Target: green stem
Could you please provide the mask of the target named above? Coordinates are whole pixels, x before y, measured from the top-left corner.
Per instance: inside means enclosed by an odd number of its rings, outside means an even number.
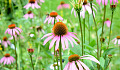
[[[13,36],[14,44],[15,48],[15,52],[16,60],[16,70],[18,70],[17,67],[18,69],[17,62],[17,57],[16,48],[16,44],[14,34]],[[13,35],[13,31],[12,29],[12,33]]]
[[[85,18],[83,19],[84,31],[84,45],[85,43]],[[84,48],[85,50],[85,45]],[[85,52],[84,53],[85,55]]]
[[[63,70],[62,65],[62,59],[61,50],[62,52],[61,46],[62,48],[61,43],[61,36],[60,34],[60,39],[59,48],[60,52],[59,50],[60,60],[60,64],[61,70]]]
[[[111,22],[109,35],[108,46],[107,48],[109,48],[110,40],[111,34],[112,22],[114,11],[112,10]]]
[[[102,26],[102,31],[101,38],[103,38],[103,35],[104,31],[103,33],[104,27],[105,18],[106,12],[106,5],[104,5],[104,13]],[[101,53],[102,49],[101,51],[103,41],[101,41],[100,53],[100,57],[101,57]]]
[[[92,2],[90,2],[91,7],[92,11],[92,14],[95,25],[95,30],[96,28],[95,32],[96,31],[97,43],[97,58],[99,61],[99,47],[98,40],[97,27],[96,21],[93,13]],[[100,70],[100,65],[97,65],[98,69],[99,70]]]
[[[107,66],[106,66],[104,70],[107,70],[107,68],[109,65],[111,61],[111,57],[110,59]]]
[[[58,70],[59,70],[58,59],[58,54],[56,50],[56,58]]]
[[[89,12],[88,14],[88,24],[89,36],[89,45],[90,43],[90,28],[89,17]]]
[[[54,45],[54,61],[53,66],[55,62],[55,43]],[[54,26],[55,24],[55,16],[54,18]],[[55,66],[54,65],[54,70],[56,70]],[[57,57],[57,54],[56,55]]]
[[[81,23],[80,12],[79,10],[77,13],[78,14],[79,22],[80,26],[81,36],[82,48],[82,57],[84,53],[84,52],[83,39],[82,27]]]
[[[34,70],[34,67],[32,59],[32,55],[30,54],[31,63],[33,68],[33,70]]]

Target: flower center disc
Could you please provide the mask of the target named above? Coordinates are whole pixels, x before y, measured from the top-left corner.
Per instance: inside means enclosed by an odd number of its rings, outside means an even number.
[[[7,27],[11,29],[15,28],[16,25],[14,24],[12,24]]]
[[[67,26],[63,23],[62,22],[58,22],[54,25],[53,30],[53,32],[54,34],[59,36],[60,35],[66,35],[68,30]]]
[[[120,39],[120,36],[115,37],[118,39]]]
[[[35,3],[35,0],[29,0],[29,3]]]
[[[51,12],[50,15],[52,17],[56,17],[58,15],[57,12]]]
[[[105,20],[109,21],[109,18],[108,18]]]
[[[28,14],[31,14],[32,12],[33,11],[28,11]]]
[[[33,53],[34,51],[34,49],[29,48],[28,51],[29,53]]]
[[[66,3],[63,1],[60,2],[61,6],[62,5]]]
[[[40,31],[42,30],[42,26],[38,26],[40,27],[37,27],[37,31],[41,30]]]
[[[110,5],[110,8],[116,8],[116,5]]]
[[[86,5],[87,4],[87,0],[84,0],[83,5]]]
[[[7,41],[7,37],[3,37],[3,40],[6,41]]]
[[[78,56],[80,55],[74,54],[68,57],[70,58],[68,58],[69,62],[70,62],[74,61],[79,60],[80,57]]]
[[[6,57],[10,57],[10,54],[6,53],[8,54],[3,55]]]

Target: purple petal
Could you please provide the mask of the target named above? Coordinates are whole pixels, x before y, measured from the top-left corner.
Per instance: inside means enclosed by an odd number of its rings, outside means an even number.
[[[44,45],[51,39],[55,36],[53,35],[51,36],[50,36],[47,38],[45,40],[43,44]]]
[[[58,36],[55,36],[51,42],[49,48],[50,49],[51,49],[55,42],[58,38]]]
[[[79,60],[78,60],[81,65],[87,70],[90,70],[84,63]]]
[[[42,39],[48,36],[53,34],[54,33],[49,33],[45,35],[40,39]]]

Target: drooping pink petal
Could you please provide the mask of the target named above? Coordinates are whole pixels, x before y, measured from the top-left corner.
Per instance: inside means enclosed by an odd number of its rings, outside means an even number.
[[[46,23],[48,21],[49,17],[46,17],[45,21],[43,22]]]
[[[78,70],[75,64],[75,61],[73,61],[71,67],[72,65],[72,70]]]
[[[88,14],[92,14],[92,11],[90,7],[91,6],[85,5],[86,10],[90,13]]]
[[[60,4],[57,8],[57,10],[61,9],[62,7]]]
[[[72,37],[68,36],[68,38],[72,40],[77,46],[78,44],[77,43]]]
[[[7,43],[10,45],[11,44],[10,41],[7,40]]]
[[[52,24],[54,24],[54,17],[52,20]]]
[[[96,0],[96,1],[100,6],[101,1],[102,0]]]
[[[52,18],[51,16],[48,21],[48,24],[51,22]]]
[[[55,42],[58,38],[58,36],[55,36],[51,42],[49,48],[50,49],[51,49]]]
[[[65,36],[70,42],[72,46],[73,47],[74,47],[73,42],[72,42],[70,38],[69,40],[69,38],[66,34]]]
[[[108,0],[102,0],[102,3],[104,6],[104,2],[106,6],[108,2]]]
[[[79,68],[79,70],[83,70],[83,68],[81,64],[80,65],[79,61],[76,61]]]
[[[54,33],[49,33],[45,35],[41,38],[42,39],[53,34]]]
[[[69,64],[69,62],[68,62],[64,69],[62,70],[68,70]]]
[[[56,42],[55,50],[57,50],[59,46],[60,36],[59,36],[57,41]]]
[[[75,35],[70,32],[68,32],[69,35],[74,38],[78,40],[79,41],[80,41]]]
[[[47,38],[45,40],[43,44],[44,45],[51,39],[55,36],[53,35],[51,36],[50,36]]]
[[[118,44],[120,44],[120,39],[118,39]]]
[[[62,35],[61,38],[61,42],[63,50],[65,50],[65,46],[64,41]]]
[[[69,46],[68,41],[63,35],[63,40],[65,41],[66,49],[68,49],[68,44]]]
[[[81,65],[87,70],[90,70],[84,63],[79,60],[78,60]]]

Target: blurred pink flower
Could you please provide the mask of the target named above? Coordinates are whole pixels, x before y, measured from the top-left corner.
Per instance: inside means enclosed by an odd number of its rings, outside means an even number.
[[[100,6],[101,1],[102,1],[103,6],[105,2],[105,6],[106,5],[108,4],[108,0],[97,0],[96,1]],[[112,4],[113,1],[114,4],[119,2],[117,1],[119,0],[110,0],[110,4]]]
[[[11,44],[7,37],[3,37],[2,44],[2,46],[3,44],[5,48],[7,48],[9,44],[10,45]]]
[[[47,38],[46,38],[43,44],[44,46],[51,38],[52,40],[49,46],[49,49],[51,49],[55,42],[56,41],[55,51],[56,50],[57,50],[59,46],[60,38],[61,35],[61,42],[63,50],[67,49],[68,47],[68,40],[69,40],[72,46],[73,47],[74,47],[73,42],[77,45],[78,45],[77,42],[72,38],[78,39],[76,40],[80,40],[73,34],[76,34],[72,32],[68,32],[68,28],[67,27],[64,23],[60,22],[57,22],[54,26],[52,30],[53,32],[54,33],[49,33],[45,35],[40,39],[42,39],[46,37],[49,37]],[[50,35],[51,35],[51,36],[50,37]]]
[[[83,16],[81,17],[85,18],[85,14],[86,10],[89,14],[92,14],[92,10],[90,6],[90,5],[91,4],[86,1],[84,1],[82,7],[82,11],[81,9],[80,16]],[[94,4],[92,4],[92,6],[93,10],[95,10],[97,12],[96,8],[94,6],[98,7]],[[93,11],[94,17],[95,15],[94,11]]]
[[[114,41],[114,44],[119,44],[120,46],[120,36],[118,36],[111,41]]]
[[[80,59],[87,59],[95,62],[99,64],[101,63],[94,57],[90,55],[85,55],[80,57],[79,55],[75,54],[74,54],[70,56],[69,57],[68,59],[69,61],[65,67],[64,70],[85,70],[83,69],[88,70],[90,70],[84,63],[79,60]],[[76,65],[77,65],[77,66],[76,67]]]
[[[56,21],[59,22],[59,20],[63,21],[63,18],[56,13],[58,12],[51,12],[50,15],[47,16],[44,22],[45,24],[48,20],[48,25],[52,20],[52,24],[54,24],[54,19],[58,20]]]
[[[65,3],[64,1],[61,1],[60,5],[57,7],[57,11],[58,10],[65,8],[70,8],[70,5]]]
[[[23,7],[27,9],[30,7],[32,7],[32,9],[37,8],[37,9],[41,7],[38,5],[36,0],[29,0],[29,3]]]
[[[108,28],[109,26],[110,28],[111,22],[107,17],[107,20],[103,23],[108,25],[107,26]]]
[[[28,17],[33,18],[33,14],[32,11],[28,11],[28,13],[23,16],[24,18],[28,19]]]
[[[17,25],[14,24],[10,24],[12,25],[9,25],[7,30],[5,31],[5,35],[7,33],[11,35],[12,36],[19,35],[22,31],[23,30],[15,26]]]
[[[37,2],[39,2],[41,4],[45,2],[44,0],[37,0]]]
[[[20,36],[20,40],[21,39],[25,38],[21,35],[20,35],[18,36],[16,35],[14,36],[16,41],[17,39],[18,41],[19,37]],[[8,39],[10,40],[14,39],[13,38],[13,36]]]
[[[110,4],[112,4],[113,1],[114,4],[119,2],[117,1],[119,0],[110,0]]]
[[[11,56],[9,55],[11,54],[6,53],[8,54],[4,54],[6,55],[0,60],[0,63],[3,63],[4,61],[4,65],[7,64],[7,65],[12,63],[16,60]]]

